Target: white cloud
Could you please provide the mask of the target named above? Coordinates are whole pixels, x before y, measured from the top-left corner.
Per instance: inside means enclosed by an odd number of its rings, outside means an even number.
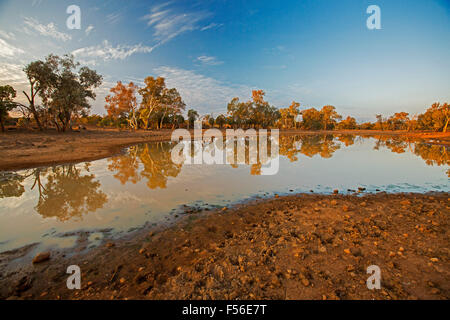
[[[82,63],[89,64],[95,64],[98,59],[105,61],[112,60],[123,60],[136,53],[149,53],[153,51],[154,47],[144,46],[142,44],[132,45],[118,45],[114,47],[105,39],[100,45],[82,48],[76,50],[72,52],[76,57],[83,60]]]
[[[25,52],[23,50],[12,45],[7,43],[7,42],[0,38],[0,57],[4,57],[9,58],[15,57],[17,54],[21,54]]]
[[[85,29],[85,32],[86,36],[90,36],[89,35],[92,31],[94,28],[94,26],[90,25]]]
[[[210,24],[206,26],[201,28],[200,31],[205,31],[213,28],[217,28],[222,26],[223,24],[210,23]]]
[[[190,31],[197,30],[202,28],[198,23],[211,15],[206,12],[189,12],[183,11],[179,12],[173,8],[167,8],[172,3],[170,2],[153,7],[150,13],[142,18],[147,21],[147,25],[153,28],[154,32],[154,35],[160,43],[164,43],[183,33]]]
[[[42,24],[37,20],[33,18],[25,17],[24,20],[25,25],[33,29],[43,36],[48,36],[58,40],[66,41],[71,39],[71,36],[65,33],[58,31],[56,25],[52,22],[46,25]],[[24,31],[28,33],[30,31],[26,28]]]
[[[4,82],[10,84],[25,84],[27,83],[27,79],[24,72],[23,71],[24,66],[22,65],[2,62],[1,64],[0,62],[0,82]]]
[[[216,57],[211,56],[207,56],[203,55],[204,56],[198,56],[196,60],[202,64],[205,65],[213,66],[215,65],[219,65],[223,64],[223,61],[218,60]]]
[[[0,30],[0,36],[4,38],[5,39],[10,40],[14,40],[15,38],[15,34],[11,32],[7,32],[2,30]]]
[[[244,85],[228,84],[213,78],[198,74],[193,71],[164,66],[153,69],[157,76],[161,76],[165,78],[168,87],[175,87],[180,93],[188,108],[195,108],[202,114],[214,112],[216,114],[226,112],[226,104],[234,97],[239,97],[244,100],[250,97],[252,88],[248,86]]]

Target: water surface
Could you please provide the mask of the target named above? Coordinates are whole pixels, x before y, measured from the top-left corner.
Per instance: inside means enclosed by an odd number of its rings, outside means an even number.
[[[281,136],[279,145],[280,155],[279,171],[276,175],[268,176],[261,175],[261,164],[219,165],[179,165],[172,162],[171,154],[174,144],[170,142],[160,142],[144,144],[131,147],[122,155],[90,162],[0,173],[0,252],[38,243],[36,250],[75,247],[81,236],[92,247],[100,244],[103,238],[119,237],[138,228],[162,223],[178,215],[188,207],[212,208],[225,206],[257,196],[263,197],[294,192],[307,192],[330,193],[337,188],[342,194],[363,186],[367,191],[408,192],[449,191],[450,158],[446,147],[385,136],[363,137],[351,135],[305,135],[300,136]]]

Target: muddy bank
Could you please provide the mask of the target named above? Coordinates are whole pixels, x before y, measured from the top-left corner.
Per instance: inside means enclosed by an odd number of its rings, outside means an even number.
[[[391,194],[379,193],[366,196],[302,194],[255,201],[224,210],[210,212],[186,213],[181,221],[174,226],[155,232],[143,232],[132,239],[106,243],[85,255],[75,254],[69,258],[51,253],[50,259],[34,265],[30,264],[18,272],[6,273],[0,269],[0,297],[14,299],[450,299],[449,229],[449,193],[419,194]],[[80,265],[82,272],[82,289],[71,291],[66,288],[66,267],[73,264]],[[366,268],[375,264],[381,268],[381,290],[368,290]]]
[[[0,133],[0,151],[2,155],[0,159],[0,170],[15,170],[57,164],[96,160],[117,154],[122,151],[124,147],[139,143],[157,141],[170,141],[172,130],[148,131],[127,131],[92,129],[79,132],[58,133],[54,131],[42,132],[14,132]],[[445,145],[450,145],[450,133],[445,134],[439,133],[416,133],[381,131],[362,131],[358,130],[338,131],[316,131],[282,130],[281,134],[291,135],[296,134],[331,134],[390,135],[422,140]]]

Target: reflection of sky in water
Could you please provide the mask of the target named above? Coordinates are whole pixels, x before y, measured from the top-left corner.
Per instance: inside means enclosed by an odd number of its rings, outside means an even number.
[[[65,202],[62,190],[48,187],[50,181],[59,181],[51,171],[40,175],[42,190],[53,190],[52,198],[38,208],[39,192],[33,174],[21,182],[26,191],[19,197],[0,197],[0,252],[40,241],[42,247],[70,247],[76,244],[77,235],[72,232],[80,229],[91,233],[86,237],[90,247],[99,245],[105,236],[117,236],[142,225],[163,222],[172,209],[186,205],[221,206],[256,196],[269,196],[275,193],[308,192],[312,189],[316,192],[331,193],[334,188],[342,192],[364,186],[369,191],[406,192],[449,191],[448,162],[445,149],[434,148],[444,151],[444,166],[428,166],[423,159],[414,153],[414,144],[406,145],[403,153],[396,153],[383,146],[374,151],[375,139],[356,138],[353,145],[346,146],[337,140],[331,141],[312,140],[304,141],[291,141],[289,147],[299,149],[309,143],[314,152],[308,149],[296,154],[298,161],[291,161],[282,154],[278,174],[271,176],[250,175],[250,165],[240,165],[237,169],[227,165],[186,165],[177,169],[170,164],[170,145],[166,143],[162,149],[154,148],[146,149],[142,146],[129,149],[131,155],[134,151],[137,158],[122,156],[113,159],[124,160],[122,168],[110,170],[111,158],[91,162],[87,173],[84,163],[74,166],[79,170],[71,178],[60,181],[68,194],[74,194],[74,203]],[[135,183],[128,182],[123,184],[113,175],[122,174],[123,180],[134,171],[127,170],[136,162],[136,174],[142,178]],[[71,212],[71,206],[78,206],[79,216],[64,216],[64,221],[56,218],[59,212],[52,212],[58,207]],[[302,153],[311,155],[320,150],[327,150],[335,144],[341,147],[322,158],[319,153],[309,157]],[[65,166],[60,172],[61,178],[67,174],[69,166]],[[88,201],[75,202],[77,197],[91,197]],[[17,172],[22,175],[32,174],[34,170],[25,170]],[[320,143],[328,148],[315,149]],[[434,156],[442,161],[442,155]],[[280,147],[281,155],[284,148]]]

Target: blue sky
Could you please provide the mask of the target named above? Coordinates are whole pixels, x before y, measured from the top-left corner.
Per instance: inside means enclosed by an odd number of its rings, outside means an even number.
[[[168,85],[179,90],[189,108],[195,108],[203,114],[225,112],[227,103],[232,97],[249,98],[252,89],[262,89],[266,91],[268,101],[278,107],[288,106],[292,100],[300,101],[302,109],[333,104],[342,115],[354,115],[359,120],[373,120],[375,113],[391,114],[400,110],[414,114],[422,111],[434,101],[450,101],[450,0],[331,1],[327,0],[267,1],[263,0],[247,1],[152,1],[0,0],[0,84],[12,84],[18,91],[26,87],[22,66],[35,59],[42,59],[49,53],[61,54],[73,53],[78,60],[95,69],[104,76],[104,84],[98,91],[97,101],[93,102],[93,113],[104,113],[104,97],[117,80],[141,84],[146,76],[165,76]],[[374,4],[381,8],[381,30],[370,30],[366,27],[367,7]],[[81,30],[71,30],[66,27],[67,7],[74,4],[81,8]]]

